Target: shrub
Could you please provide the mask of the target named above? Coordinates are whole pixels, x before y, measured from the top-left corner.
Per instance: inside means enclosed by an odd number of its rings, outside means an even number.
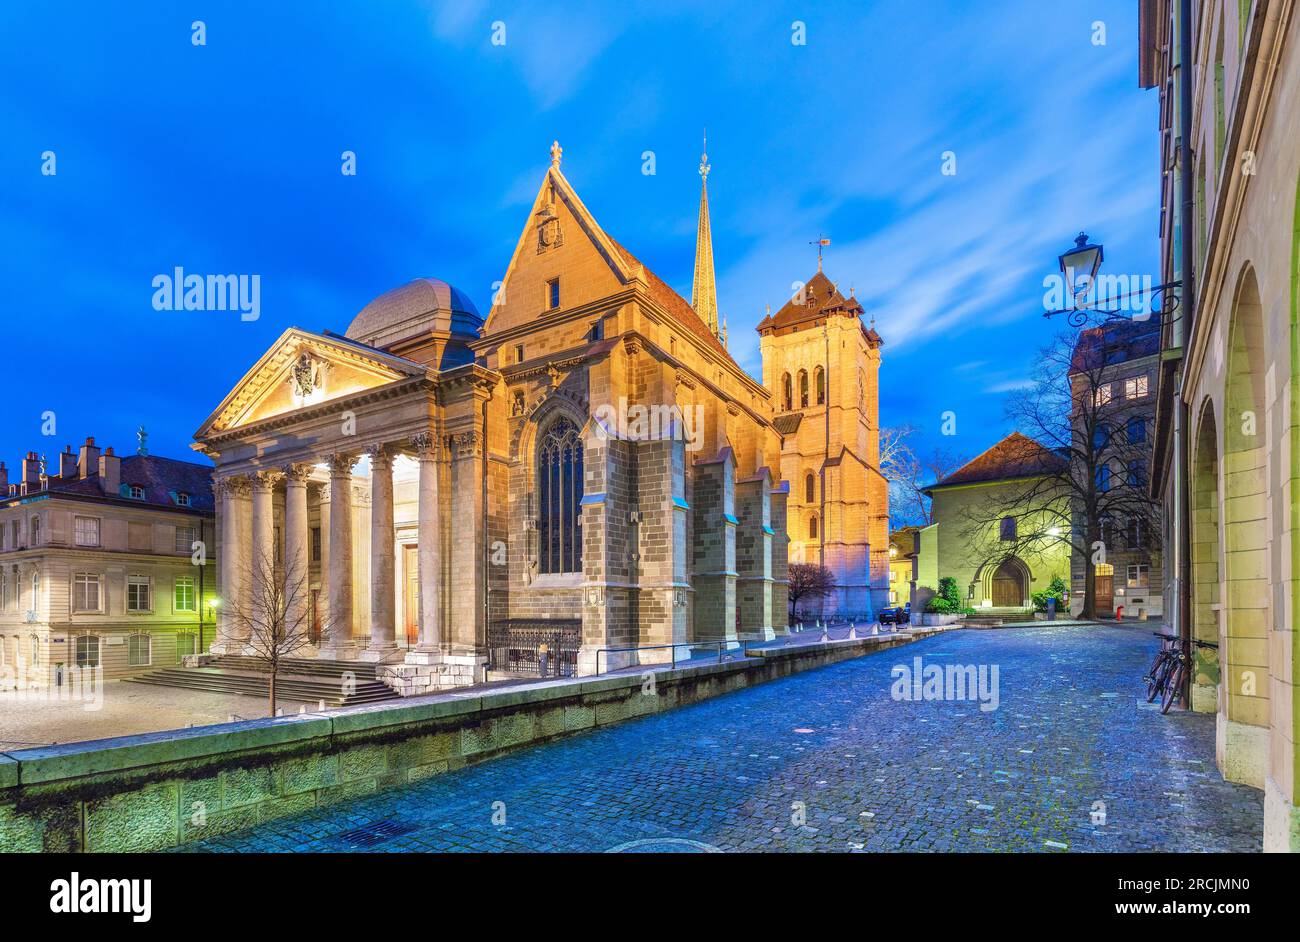
[[[1065,599],[1067,592],[1067,587],[1063,579],[1059,576],[1054,576],[1046,590],[1033,593],[1031,597],[1035,611],[1040,612],[1047,612],[1048,598],[1055,598],[1058,612],[1066,610]]]

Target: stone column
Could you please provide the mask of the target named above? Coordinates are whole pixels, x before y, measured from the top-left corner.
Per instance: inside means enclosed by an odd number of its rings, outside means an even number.
[[[259,471],[254,473],[252,483],[252,535],[250,551],[250,567],[252,582],[252,613],[255,624],[264,621],[269,599],[267,589],[269,582],[275,578],[275,557],[273,511],[273,489],[280,476],[276,471]]]
[[[418,503],[418,574],[420,589],[420,622],[419,639],[416,648],[407,653],[406,662],[410,664],[440,663],[443,639],[440,598],[440,496],[439,487],[440,443],[436,435],[425,432],[413,438],[419,462]]]
[[[329,605],[328,638],[321,646],[320,656],[327,659],[348,660],[356,658],[356,646],[352,636],[353,604],[352,547],[352,469],[357,458],[353,454],[337,453],[329,457],[330,477],[329,563],[327,572]]]
[[[379,662],[392,660],[399,650],[395,635],[395,547],[392,463],[392,456],[384,445],[375,445],[366,450],[370,457],[371,475],[371,532],[370,641],[368,649],[360,653],[361,660]]]
[[[331,556],[330,552],[331,512],[329,483],[319,485],[318,491],[319,511],[319,527],[321,535],[321,555],[319,571],[319,588],[317,602],[317,616],[322,629],[322,643],[328,639],[325,630],[329,622],[328,582]]]
[[[246,478],[231,476],[219,479],[217,489],[220,505],[219,518],[220,528],[218,572],[221,581],[218,636],[209,649],[215,654],[241,653],[243,634],[237,615],[243,598],[242,583],[245,576],[246,550],[242,543],[240,531],[240,504],[248,492],[249,485]]]
[[[295,464],[284,468],[286,492],[284,528],[285,545],[283,566],[286,609],[286,630],[295,635],[306,634],[309,628],[310,608],[309,568],[310,564],[310,536],[307,513],[307,486],[312,470],[311,465]]]

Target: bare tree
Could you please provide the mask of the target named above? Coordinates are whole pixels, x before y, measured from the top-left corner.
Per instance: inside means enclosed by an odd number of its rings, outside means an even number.
[[[285,661],[313,644],[313,626],[306,567],[299,562],[286,570],[277,565],[271,552],[262,550],[254,552],[241,563],[241,576],[250,589],[247,600],[227,599],[228,633],[219,640],[242,646],[244,655],[260,662],[269,679],[269,714],[275,716],[277,701],[277,679]]]
[[[892,530],[907,526],[927,526],[934,522],[930,497],[925,492],[926,488],[943,479],[965,463],[947,449],[935,448],[925,460],[919,459],[908,440],[916,431],[910,424],[896,427],[882,428],[880,435],[880,468],[890,487],[890,522]]]
[[[830,596],[836,588],[836,578],[831,570],[821,565],[809,563],[790,563],[789,568],[789,584],[788,588],[791,620],[799,601],[806,598],[813,599],[820,599]]]
[[[1115,528],[1137,523],[1148,540],[1159,540],[1159,506],[1149,498],[1146,478],[1151,446],[1145,433],[1135,436],[1130,422],[1143,419],[1150,411],[1150,399],[1129,399],[1117,388],[1124,363],[1153,351],[1160,335],[1156,316],[1147,321],[1116,321],[1098,325],[1076,335],[1064,334],[1041,350],[1031,384],[1008,399],[1006,416],[1024,434],[1004,457],[1009,457],[1007,473],[1022,480],[999,491],[999,498],[967,508],[966,536],[988,559],[1042,552],[1065,541],[1074,559],[1082,561],[1084,584],[1081,617],[1096,618],[1096,566],[1106,562],[1106,551],[1115,547]]]

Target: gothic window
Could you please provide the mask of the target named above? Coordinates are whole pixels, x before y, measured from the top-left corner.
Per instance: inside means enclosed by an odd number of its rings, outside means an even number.
[[[790,373],[784,373],[782,379],[782,403],[783,411],[790,411],[793,407],[792,384]]]
[[[541,436],[538,448],[538,496],[539,572],[544,573],[573,573],[582,571],[580,503],[583,495],[583,443],[577,428],[569,419],[561,417],[552,423]]]
[[[813,473],[807,473],[805,480],[805,502],[811,504],[815,502],[815,479]]]
[[[820,405],[824,404],[826,400],[825,393],[825,376],[823,368],[818,366],[815,371],[815,383],[816,403]]]
[[[809,539],[818,539],[818,519],[815,514],[809,518]]]
[[[1017,522],[1015,516],[1006,516],[1001,519],[1000,524],[1000,539],[1003,541],[1013,541],[1017,539]]]
[[[800,370],[798,374],[800,404],[800,408],[807,408],[809,404],[809,388],[808,375],[806,371]]]

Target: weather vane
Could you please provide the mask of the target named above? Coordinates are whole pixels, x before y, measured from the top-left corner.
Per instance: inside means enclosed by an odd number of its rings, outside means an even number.
[[[708,164],[707,151],[707,128],[705,128],[703,138],[703,145],[701,158],[701,162],[699,166],[699,172],[701,176],[706,178],[712,167]]]
[[[136,433],[138,440],[137,454],[143,456],[148,456],[147,443],[148,434],[143,425],[141,425]]]
[[[816,245],[818,253],[818,272],[822,272],[822,253],[823,247],[831,245],[831,240],[823,237],[819,234],[819,238],[814,241],[810,241],[809,245]]]

